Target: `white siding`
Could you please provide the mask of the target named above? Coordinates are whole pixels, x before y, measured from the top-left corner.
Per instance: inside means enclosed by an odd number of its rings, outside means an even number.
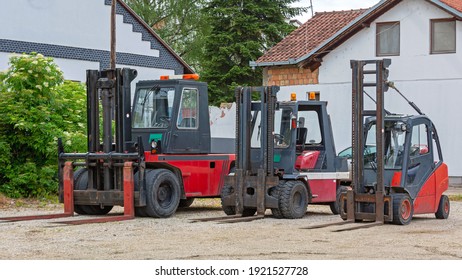
[[[0,38],[5,39],[30,42],[51,44],[110,51],[110,6],[104,4],[104,0],[80,0],[76,1],[68,0],[0,0],[0,30]],[[117,15],[117,51],[159,57],[159,51],[150,48],[150,42],[141,40],[141,34],[132,31],[132,25],[124,23],[122,15]],[[6,25],[10,28],[2,28]]]
[[[456,54],[444,54],[430,55],[430,19],[447,18],[453,17],[435,6],[425,1],[417,0],[405,0],[380,17],[367,28],[361,31],[323,58],[323,62],[320,68],[319,85],[291,87],[284,87],[281,91],[281,98],[288,98],[288,94],[292,91],[303,93],[310,90],[319,90],[321,94],[321,99],[329,102],[328,108],[332,119],[337,151],[351,144],[351,77],[350,60],[375,59],[384,58],[375,56],[375,28],[377,22],[400,21],[401,32],[400,55],[390,57],[392,61],[389,78],[406,96],[420,107],[433,121],[437,127],[441,142],[445,162],[448,164],[450,176],[462,177],[462,165],[459,160],[462,156],[462,150],[459,143],[462,138],[462,124],[458,124],[462,117],[462,66],[462,22],[458,21],[456,25],[457,35]],[[386,95],[385,103],[388,110],[394,112],[415,114],[415,111],[391,88]],[[369,109],[373,107],[373,102],[368,102]]]

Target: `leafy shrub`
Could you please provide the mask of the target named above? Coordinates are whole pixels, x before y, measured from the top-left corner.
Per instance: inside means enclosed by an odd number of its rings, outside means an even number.
[[[6,71],[0,72],[0,192],[11,197],[38,197],[57,193],[57,137],[62,137],[68,151],[83,151],[86,147],[86,106],[84,85],[64,80],[62,72],[51,58],[47,58],[40,54],[32,53],[27,55],[14,56],[10,58],[10,66]]]

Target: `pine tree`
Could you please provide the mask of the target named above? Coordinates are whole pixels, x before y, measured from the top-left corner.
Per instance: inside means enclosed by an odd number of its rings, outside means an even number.
[[[289,5],[297,1],[291,0],[210,0],[204,11],[207,15],[206,19],[211,28],[210,33],[205,39],[204,58],[201,71],[202,79],[209,83],[209,99],[211,103],[216,104],[223,102],[229,102],[234,100],[234,90],[237,85],[247,85],[252,86],[261,85],[262,77],[262,69],[252,69],[248,62],[257,60],[265,51],[281,40],[295,28],[286,20],[300,14],[306,10],[305,8],[294,8]]]

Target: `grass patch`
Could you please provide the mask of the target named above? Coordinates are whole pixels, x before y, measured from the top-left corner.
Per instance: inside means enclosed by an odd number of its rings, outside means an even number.
[[[462,201],[462,194],[453,194],[455,195],[450,195],[448,196],[451,202],[452,201]]]

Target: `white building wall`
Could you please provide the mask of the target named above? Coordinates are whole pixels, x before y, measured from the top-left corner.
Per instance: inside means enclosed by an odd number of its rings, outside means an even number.
[[[457,50],[455,54],[444,54],[430,55],[430,19],[451,18],[452,16],[435,6],[425,1],[417,0],[405,0],[373,22],[370,27],[361,31],[340,46],[324,57],[319,73],[319,85],[291,87],[284,87],[281,91],[281,97],[288,98],[288,94],[292,91],[304,93],[311,90],[319,90],[321,94],[321,99],[329,102],[328,109],[331,115],[336,144],[338,151],[351,144],[351,75],[350,60],[375,59],[381,59],[385,57],[375,57],[375,35],[377,22],[400,21],[400,56],[386,57],[393,59],[390,68],[389,80],[395,82],[396,87],[421,108],[433,121],[437,127],[443,151],[444,159],[448,165],[450,176],[462,177],[462,165],[459,160],[462,156],[462,150],[459,143],[462,138],[462,125],[458,124],[462,117],[462,111],[460,107],[462,103],[462,37],[462,22],[457,21]],[[385,99],[386,108],[391,112],[417,114],[394,90],[390,89],[387,93]],[[368,102],[369,109],[374,107],[373,102]]]
[[[59,67],[63,70],[65,78],[70,80],[85,81],[86,69],[103,69],[109,66],[110,46],[110,6],[108,0],[0,0],[0,71],[5,70],[8,66],[9,57],[15,53],[35,51],[54,58]],[[177,74],[182,74],[186,67],[153,35],[119,4],[116,19],[116,27],[117,33],[116,44],[118,67],[130,67],[138,70],[138,77],[135,82],[141,79],[157,79],[160,75]]]
[[[0,28],[0,38],[14,40],[93,49],[110,51],[110,6],[104,4],[104,0],[81,0],[77,1],[67,0],[0,0],[0,20],[1,26],[9,26],[15,28]],[[131,24],[123,23],[123,15],[116,15],[117,33],[117,51],[159,57],[159,51],[150,48],[150,42],[141,40],[141,33],[133,32]]]

